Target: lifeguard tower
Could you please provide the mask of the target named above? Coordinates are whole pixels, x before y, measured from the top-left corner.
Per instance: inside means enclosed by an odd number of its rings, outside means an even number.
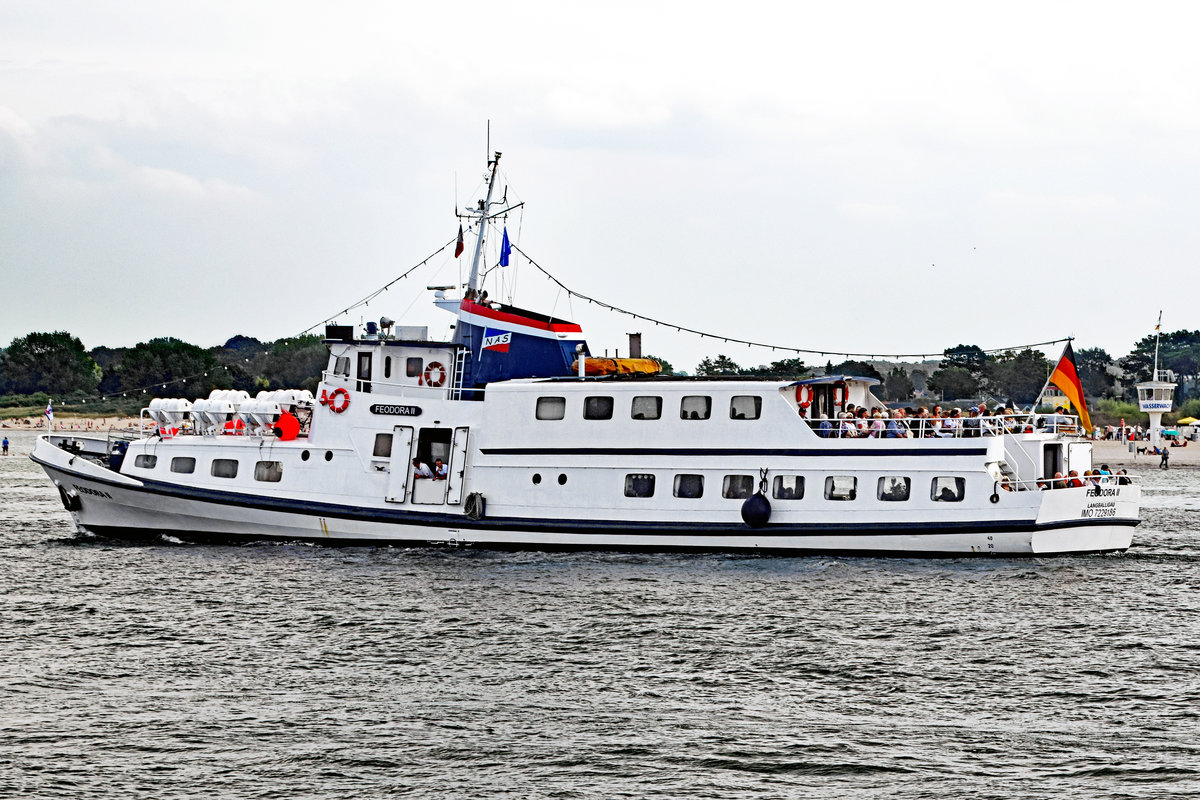
[[[1161,419],[1163,414],[1173,409],[1173,396],[1176,385],[1172,380],[1174,374],[1166,370],[1160,370],[1158,366],[1158,339],[1161,326],[1161,311],[1156,329],[1156,341],[1153,380],[1137,383],[1136,388],[1140,411],[1149,415],[1149,428],[1150,440],[1154,446],[1161,446]]]

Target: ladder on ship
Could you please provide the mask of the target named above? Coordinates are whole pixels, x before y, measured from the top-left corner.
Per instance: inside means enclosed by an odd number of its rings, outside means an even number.
[[[463,385],[467,360],[470,356],[469,348],[459,347],[456,352],[454,364],[454,376],[450,399],[455,400],[462,400]]]

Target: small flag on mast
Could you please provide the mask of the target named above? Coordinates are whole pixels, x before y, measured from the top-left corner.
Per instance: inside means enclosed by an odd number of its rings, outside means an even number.
[[[1083,387],[1077,372],[1073,349],[1070,341],[1068,341],[1058,364],[1050,376],[1050,382],[1059,388],[1078,412],[1081,424],[1085,432],[1090,432],[1092,427],[1086,404]]]
[[[456,258],[460,257],[464,250],[464,237],[462,225],[460,224],[454,256]]]
[[[1160,310],[1158,321],[1156,325],[1155,332],[1159,332],[1161,327],[1161,323],[1162,311]]]
[[[503,233],[499,264],[502,267],[507,267],[509,264],[511,250],[511,246],[507,232],[507,228],[505,226]]]
[[[52,406],[52,399],[50,399],[44,413],[48,420],[52,422],[54,419],[54,412]]]

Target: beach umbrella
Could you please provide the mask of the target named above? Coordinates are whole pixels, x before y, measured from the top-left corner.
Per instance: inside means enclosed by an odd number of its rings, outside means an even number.
[[[1182,418],[1176,421],[1178,425],[1190,425],[1194,424],[1198,422],[1197,418],[1191,417]]]

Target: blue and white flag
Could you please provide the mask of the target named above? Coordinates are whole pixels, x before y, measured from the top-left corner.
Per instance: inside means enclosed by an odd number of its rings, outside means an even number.
[[[511,252],[511,246],[506,227],[505,226],[503,233],[500,255],[499,265],[504,267],[508,266]]]
[[[52,422],[54,419],[54,412],[52,406],[52,399],[50,399],[44,413],[48,420]]]
[[[507,353],[511,342],[512,332],[498,329],[486,328],[483,340],[482,350]]]

